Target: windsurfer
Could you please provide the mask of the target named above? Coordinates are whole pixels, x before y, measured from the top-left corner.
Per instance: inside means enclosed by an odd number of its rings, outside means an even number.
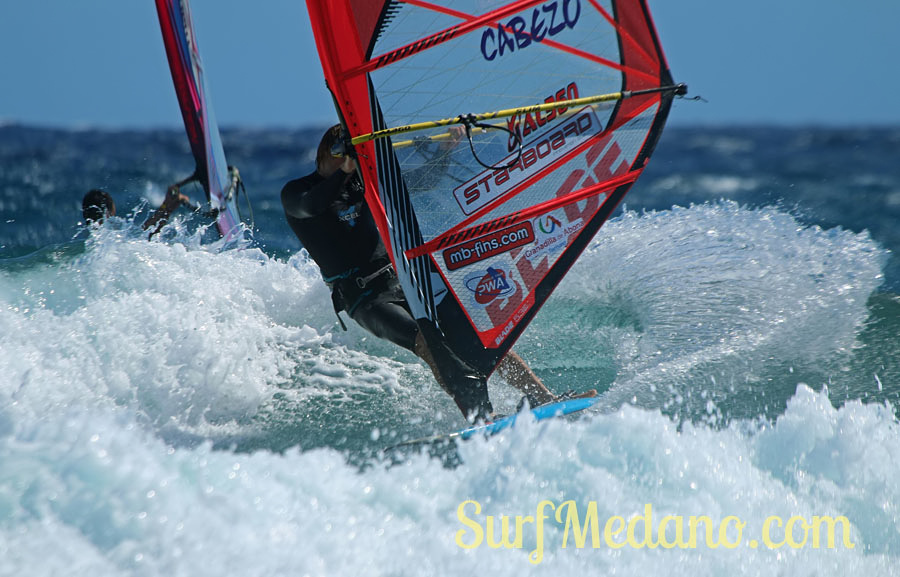
[[[164,201],[156,211],[143,223],[142,227],[145,231],[154,226],[148,237],[151,238],[165,225],[171,214],[184,205],[193,211],[199,209],[191,203],[189,197],[180,192],[179,185],[175,184],[169,187]],[[107,192],[100,189],[93,189],[84,195],[82,203],[82,213],[85,224],[102,223],[105,219],[116,215],[116,207],[113,197]]]
[[[191,210],[198,210],[198,207],[194,206],[186,195],[180,192],[178,183],[169,187],[165,198],[161,206],[148,219],[142,226],[145,231],[153,227],[149,235],[150,238],[159,231],[165,225],[172,213],[182,206],[186,207]]]
[[[116,207],[113,197],[107,192],[100,189],[92,189],[84,195],[82,203],[82,213],[85,224],[89,225],[93,223],[102,223],[105,219],[116,215]]]
[[[441,387],[450,395],[467,418],[486,420],[491,418],[493,411],[488,394],[486,377],[479,374],[460,359],[447,347],[438,332],[427,323],[417,323],[404,296],[364,196],[364,190],[353,155],[333,156],[332,151],[341,134],[340,124],[326,131],[318,147],[315,171],[304,177],[290,181],[282,189],[281,198],[287,221],[308,253],[318,265],[325,281],[330,286],[335,312],[344,311],[367,331],[413,352],[428,364]],[[498,366],[501,375],[525,395],[532,407],[557,400],[516,353],[510,351]],[[451,137],[440,145],[445,149],[455,146],[461,136],[457,130],[451,130]]]

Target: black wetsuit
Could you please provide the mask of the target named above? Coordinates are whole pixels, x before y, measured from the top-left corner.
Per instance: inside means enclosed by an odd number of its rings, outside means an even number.
[[[356,174],[349,175],[338,169],[335,174],[327,178],[316,172],[287,183],[282,190],[281,197],[287,221],[304,247],[319,267],[324,279],[332,289],[332,298],[336,311],[346,311],[357,323],[370,332],[414,352],[419,327],[411,312],[395,274],[369,208],[364,199],[362,183]],[[447,390],[464,413],[485,417],[492,411],[487,392],[486,379],[479,375],[459,359],[434,335],[429,335],[429,348],[444,377]]]
[[[316,172],[287,183],[282,191],[282,202],[288,222],[300,241],[318,265],[324,279],[330,285],[336,311],[345,311],[357,322],[375,335],[413,351],[418,328],[409,310],[398,283],[368,206],[364,201],[362,184],[356,174],[348,175],[340,170],[327,179]]]

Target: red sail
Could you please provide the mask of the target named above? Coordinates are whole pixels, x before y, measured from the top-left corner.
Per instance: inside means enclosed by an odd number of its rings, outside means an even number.
[[[212,207],[218,209],[217,226],[223,238],[231,238],[238,234],[240,221],[236,201],[238,181],[229,172],[220,136],[212,108],[207,95],[208,91],[187,0],[155,0],[170,69],[192,152],[196,162],[196,177],[202,185]]]
[[[355,146],[368,200],[416,318],[437,325],[457,354],[484,373],[490,374],[642,172],[663,128],[675,91],[645,0],[437,1],[307,0],[322,66],[341,120],[353,138],[413,124],[408,134],[374,138]],[[495,111],[489,127],[471,129],[471,141],[448,133],[447,125],[430,122]]]

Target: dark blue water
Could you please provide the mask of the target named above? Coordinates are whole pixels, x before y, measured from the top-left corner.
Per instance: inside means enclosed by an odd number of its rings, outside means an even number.
[[[854,231],[868,230],[874,240],[893,254],[887,266],[884,290],[895,292],[900,288],[900,263],[896,256],[900,247],[900,163],[896,162],[900,149],[900,128],[871,128],[849,129],[746,127],[742,128],[669,129],[664,134],[658,150],[635,192],[626,199],[630,208],[666,209],[675,204],[703,203],[726,197],[747,206],[780,206],[796,214],[802,222],[827,228],[840,227]]]
[[[674,206],[730,199],[748,207],[779,206],[797,215],[803,223],[859,231],[867,230],[876,242],[896,255],[900,246],[900,168],[900,128],[836,129],[814,128],[741,127],[737,128],[669,128],[663,135],[655,157],[625,202],[628,210],[665,210]],[[0,127],[0,206],[6,224],[0,234],[0,256],[20,255],[44,246],[69,240],[79,226],[81,197],[87,189],[98,187],[113,193],[121,209],[133,210],[145,200],[159,200],[166,185],[192,173],[193,165],[183,133],[176,130],[138,131],[68,131],[15,126]],[[256,225],[255,236],[260,245],[271,252],[296,251],[300,246],[284,222],[279,199],[280,188],[287,180],[312,171],[320,127],[295,130],[224,130],[223,137],[229,162],[239,167],[253,202]],[[893,255],[887,266],[884,290],[896,292],[900,286],[900,261]]]

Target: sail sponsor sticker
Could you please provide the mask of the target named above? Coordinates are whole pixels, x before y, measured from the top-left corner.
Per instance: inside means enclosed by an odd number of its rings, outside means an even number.
[[[549,129],[548,124],[555,123],[567,117],[568,106],[562,106],[546,111],[537,110],[513,114],[507,119],[507,128],[510,133],[507,144],[508,152],[517,151],[519,140],[523,142],[527,139],[534,138],[533,134]],[[572,82],[544,99],[544,104],[550,104],[579,98],[579,90],[576,82]]]
[[[464,285],[473,296],[475,302],[482,306],[486,306],[499,298],[507,298],[516,292],[516,285],[508,271],[500,267],[491,266],[464,277]]]
[[[522,256],[532,261],[541,258],[546,254],[561,253],[568,243],[569,237],[577,233],[583,228],[584,224],[581,218],[570,222],[565,215],[558,212],[546,214],[534,219],[535,243],[523,252]]]
[[[523,147],[521,156],[516,152],[496,164],[503,165],[516,161],[510,167],[499,170],[487,169],[453,190],[453,194],[464,215],[470,215],[505,195],[539,173],[539,171],[562,158],[587,140],[602,132],[602,125],[591,107],[586,107],[557,125],[554,130],[547,131]]]
[[[530,221],[525,221],[515,225],[444,250],[442,254],[444,263],[448,270],[456,270],[532,243],[535,239],[534,227]]]

